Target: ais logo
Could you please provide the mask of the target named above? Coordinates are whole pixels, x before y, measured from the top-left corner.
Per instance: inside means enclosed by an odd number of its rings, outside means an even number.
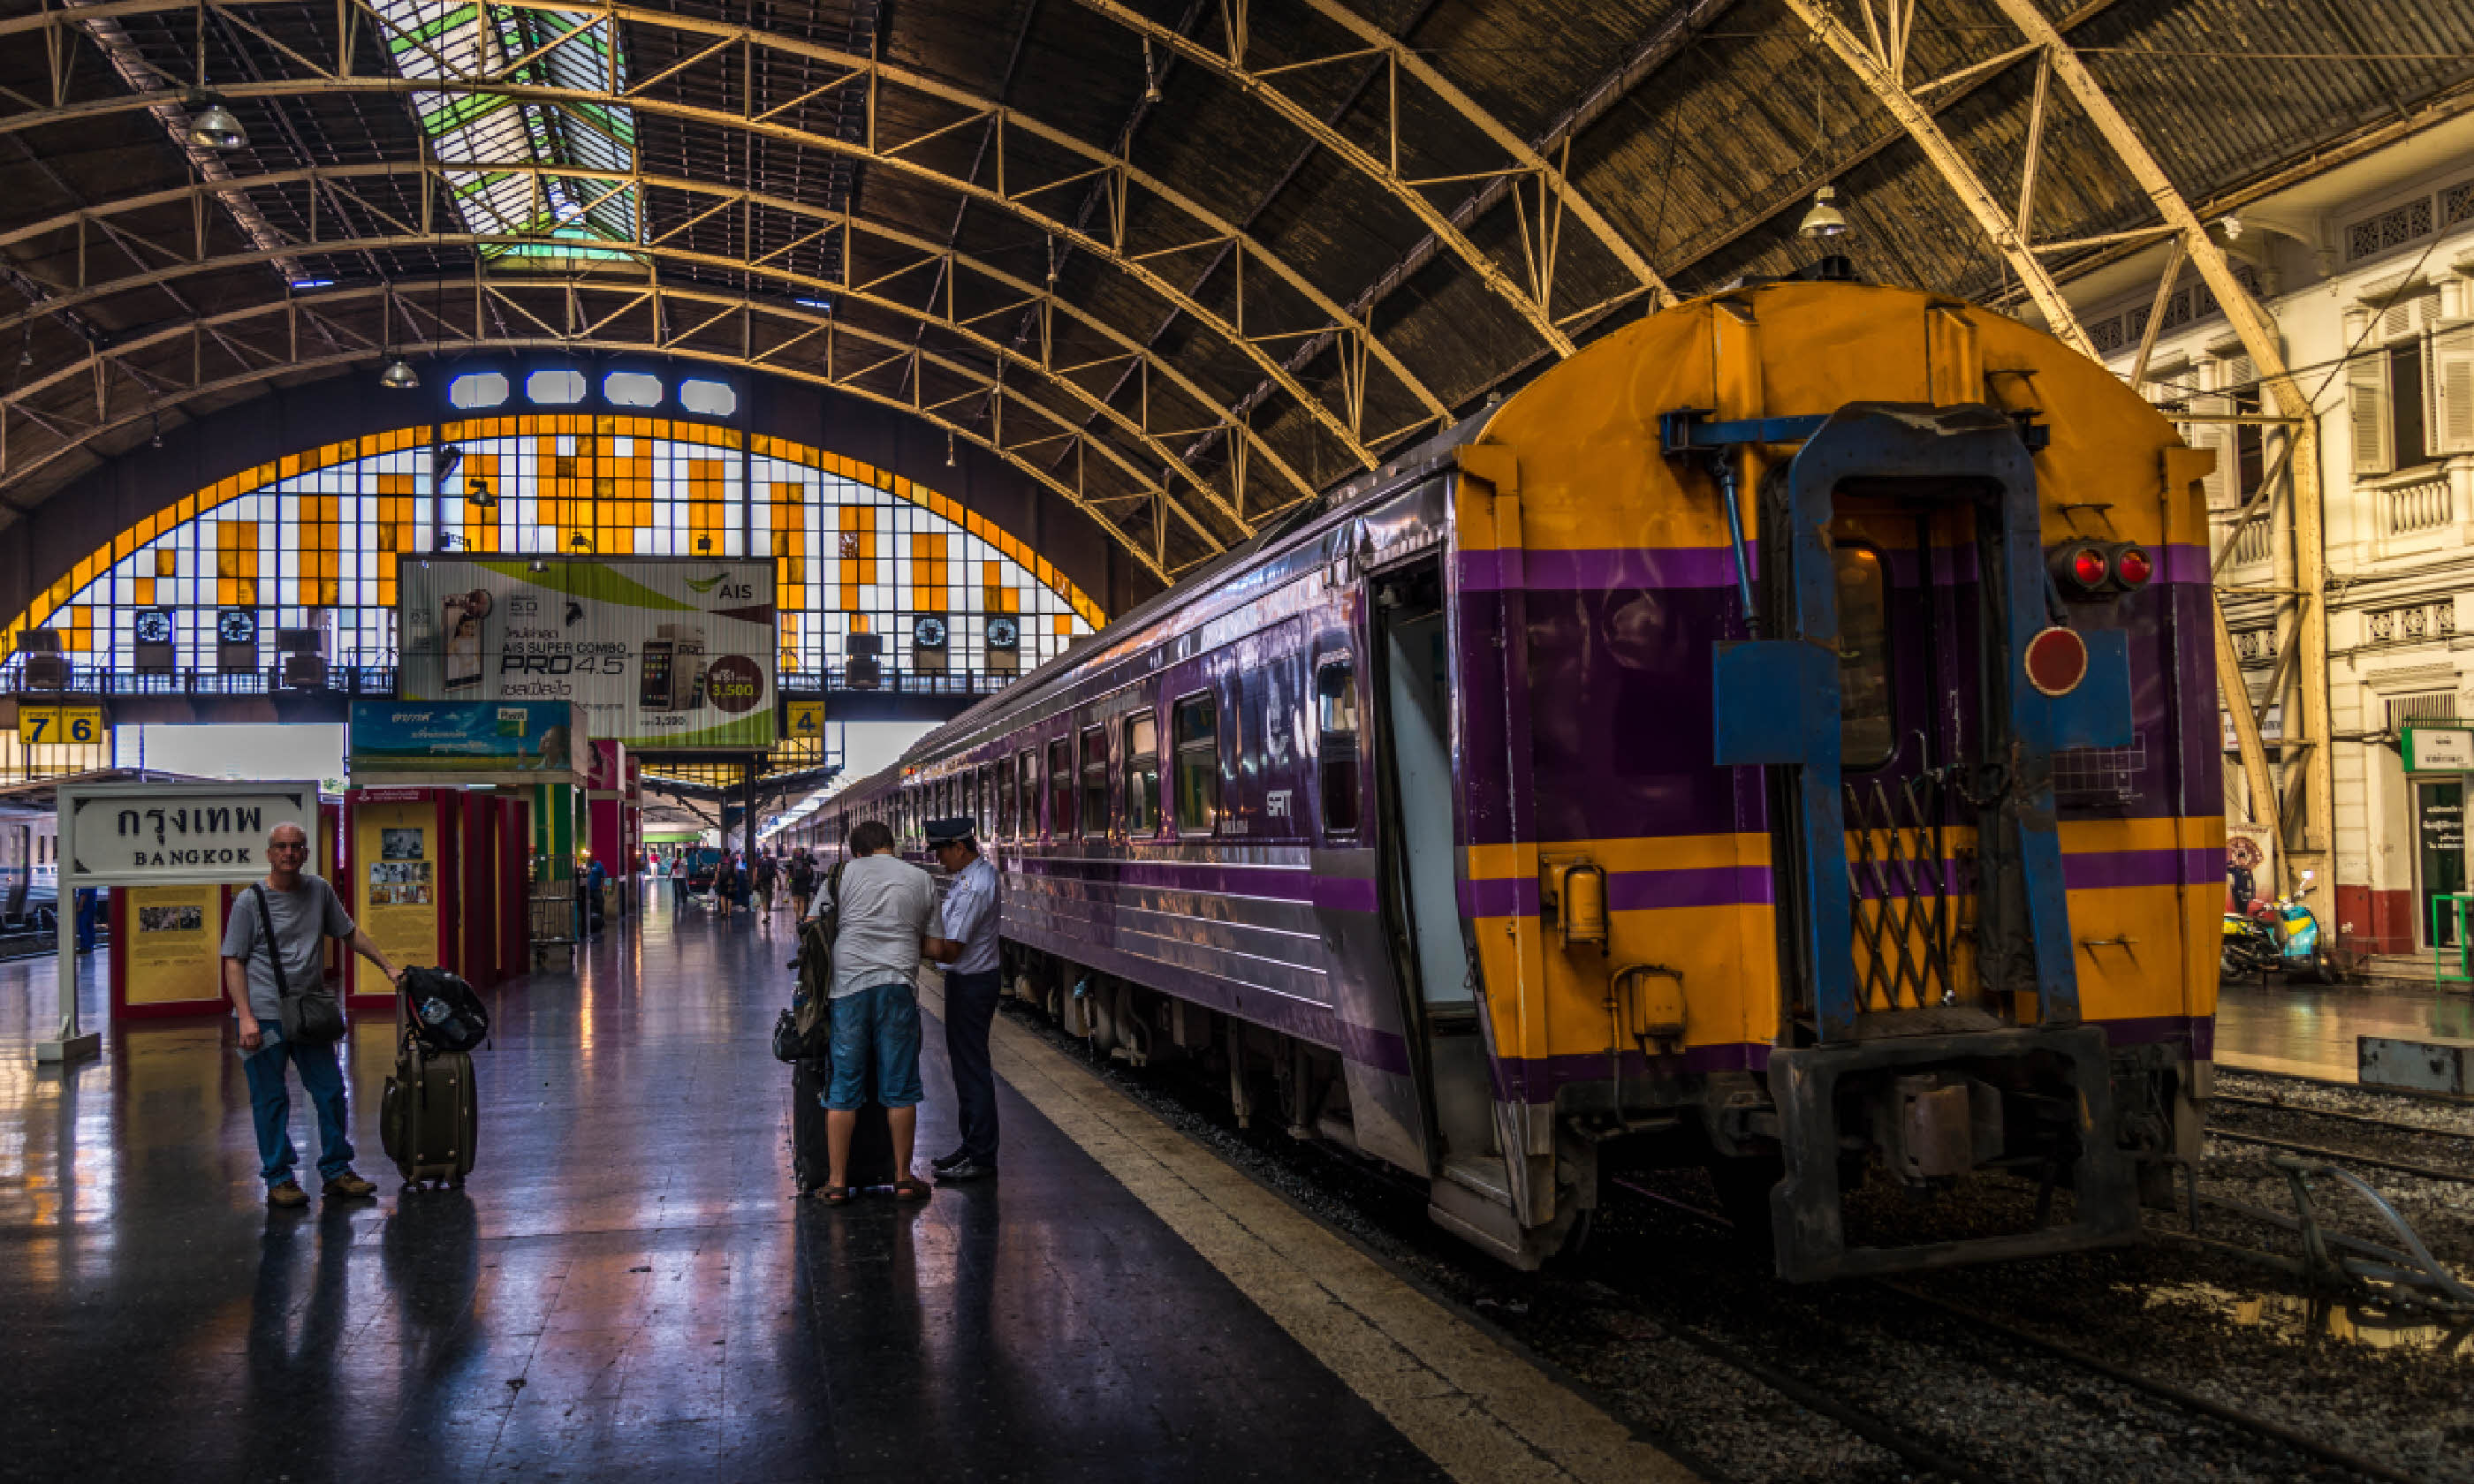
[[[726,573],[717,573],[702,579],[686,579],[686,585],[698,594],[728,600],[751,600],[753,596],[752,586],[744,583],[731,584],[725,582]]]

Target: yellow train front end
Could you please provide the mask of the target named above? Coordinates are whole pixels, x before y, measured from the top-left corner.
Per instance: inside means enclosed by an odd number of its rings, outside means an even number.
[[[1464,778],[1463,883],[1495,1073],[1498,1122],[1525,1223],[1548,1231],[1592,1201],[1599,1173],[1643,1149],[1697,1149],[1741,1212],[1771,1215],[1781,1273],[1796,1280],[2041,1253],[2127,1240],[2140,1196],[2164,1197],[2174,1160],[2195,1156],[2210,1063],[2224,835],[2201,453],[2112,374],[2042,332],[1986,309],[1910,291],[1831,280],[1755,283],[1648,317],[1537,380],[1459,448],[1452,508]],[[1918,1241],[1851,1228],[1849,1196],[1866,1181],[1930,1195],[1993,1186],[2030,1193],[2015,1220]]]

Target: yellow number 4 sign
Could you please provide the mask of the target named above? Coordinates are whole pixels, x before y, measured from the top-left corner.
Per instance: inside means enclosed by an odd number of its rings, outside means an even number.
[[[825,719],[825,704],[820,701],[795,701],[786,703],[787,719],[787,735],[792,738],[812,739],[821,737]]]
[[[20,705],[18,714],[17,730],[21,744],[31,746],[91,744],[104,740],[108,734],[104,709],[92,706],[33,706]]]

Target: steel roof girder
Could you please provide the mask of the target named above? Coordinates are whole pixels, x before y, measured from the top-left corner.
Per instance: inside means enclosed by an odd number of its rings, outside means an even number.
[[[932,251],[925,240],[885,226],[801,203],[679,178],[589,171],[527,161],[483,164],[492,171],[631,181],[647,188],[723,196],[697,220],[749,203],[828,223],[823,229],[853,228],[923,251]],[[186,186],[65,214],[0,235],[1,248],[119,211],[147,209],[193,195],[279,186],[302,181],[411,174],[444,174],[444,166],[382,163],[286,172]],[[656,245],[628,250],[633,256],[660,255],[715,267],[741,267],[783,281],[838,295],[948,328],[985,349],[1046,376],[1053,369],[958,320],[870,292],[870,288],[768,267],[764,258],[741,260]],[[1068,302],[964,253],[949,256],[1028,300],[1055,301],[1079,323],[1146,359],[1198,406],[1214,409],[1217,403],[1186,376],[1115,329]],[[564,240],[540,235],[408,233],[395,239],[348,238],[329,243],[292,243],[281,250],[288,254],[424,246],[464,246],[518,240],[548,244]],[[95,284],[72,292],[76,303],[150,287],[178,272],[206,273],[263,256],[253,253],[210,259],[177,259],[173,268]],[[1140,427],[1128,426],[1245,532],[1252,529],[1234,504],[1175,452]],[[1310,484],[1248,428],[1244,430],[1277,471],[1301,496],[1313,493]],[[0,331],[14,327],[29,313],[0,318]]]

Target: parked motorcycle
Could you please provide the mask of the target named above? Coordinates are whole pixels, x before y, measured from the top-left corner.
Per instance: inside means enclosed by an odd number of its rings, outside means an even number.
[[[2251,903],[2249,911],[2230,911],[2223,915],[2219,975],[2228,979],[2278,970],[2327,985],[2338,981],[2336,967],[2323,943],[2319,923],[2303,898],[2311,892],[2316,873],[2305,871],[2295,891],[2287,897]]]

